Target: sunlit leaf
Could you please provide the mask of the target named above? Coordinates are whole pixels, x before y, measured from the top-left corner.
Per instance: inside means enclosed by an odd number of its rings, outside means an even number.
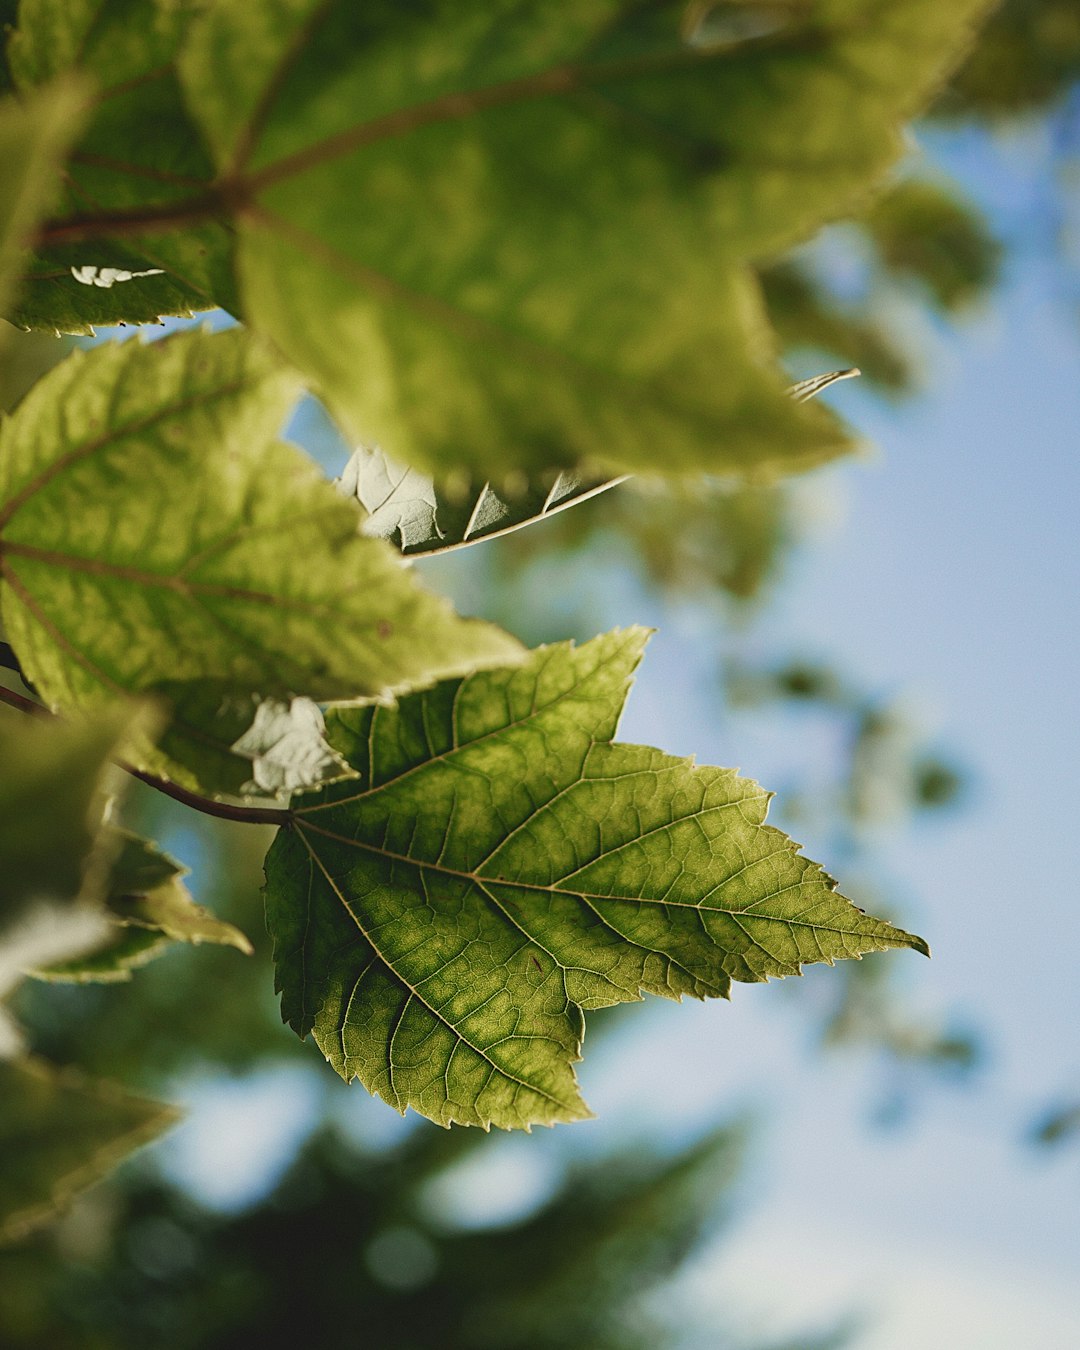
[[[71,1071],[55,1070],[34,1059],[0,1063],[0,1152],[6,1163],[0,1171],[0,1242],[16,1240],[63,1208],[72,1196],[113,1169],[123,1158],[167,1129],[179,1118],[174,1108],[130,1094],[110,1084],[86,1079]]]
[[[638,999],[644,991],[676,998],[726,996],[732,982],[795,974],[805,962],[830,961],[891,947],[926,948],[922,940],[866,915],[834,891],[834,882],[788,838],[764,822],[769,794],[731,770],[700,767],[649,748],[610,743],[646,634],[632,629],[584,645],[542,648],[521,668],[483,673],[408,697],[396,707],[336,709],[327,720],[331,741],[362,777],[301,798],[267,858],[267,909],[284,1017],[301,1036],[309,1032],[344,1079],[357,1078],[400,1110],[411,1106],[437,1122],[522,1127],[587,1116],[572,1070],[583,1039],[583,1010]]]
[[[846,445],[827,411],[784,401],[748,260],[776,251],[845,209],[899,152],[898,128],[954,61],[984,1],[838,0],[807,6],[694,6],[589,0],[573,7],[506,0],[479,8],[450,3],[372,9],[349,0],[289,0],[272,8],[223,0],[193,26],[179,63],[186,90],[237,208],[238,272],[245,311],[317,385],[357,443],[380,444],[394,458],[431,472],[463,465],[485,477],[583,463],[619,470],[722,471],[770,463],[791,469],[831,457]]]
[[[154,344],[124,343],[73,354],[38,384],[0,431],[0,604],[8,637],[27,675],[50,707],[85,708],[125,693],[162,692],[167,683],[220,681],[247,695],[324,699],[379,695],[480,663],[514,660],[518,644],[494,627],[457,618],[446,603],[423,591],[384,543],[359,536],[360,516],[296,449],[272,441],[293,396],[293,383],[272,356],[240,329],[216,334],[190,330]],[[157,750],[145,744],[134,753],[141,766],[196,786],[249,720],[219,748],[194,711],[184,705]]]

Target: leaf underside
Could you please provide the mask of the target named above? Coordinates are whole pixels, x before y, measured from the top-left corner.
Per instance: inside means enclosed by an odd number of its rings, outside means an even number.
[[[29,971],[35,978],[68,983],[117,982],[129,980],[133,972],[168,949],[175,942],[229,945],[250,956],[252,945],[241,931],[195,903],[182,880],[187,870],[150,841],[111,825],[106,831],[108,849],[112,856],[105,888],[104,900],[110,927],[102,942],[84,954]]]
[[[861,912],[836,892],[832,880],[782,833],[764,824],[768,795],[730,770],[700,767],[649,748],[610,743],[646,634],[630,629],[583,645],[541,648],[520,668],[482,673],[402,699],[396,707],[338,709],[328,716],[328,737],[361,778],[300,798],[267,857],[267,909],[285,1021],[317,1043],[343,1078],[357,1078],[401,1111],[410,1106],[437,1122],[518,1128],[585,1117],[572,1065],[580,1056],[585,1010],[637,999],[647,992],[675,998],[727,996],[731,982],[797,974],[801,965],[895,947],[925,948],[923,941]]]
[[[389,541],[403,556],[441,554],[507,534],[582,503],[626,481],[628,475],[610,478],[555,471],[532,476],[510,475],[501,485],[452,474],[438,480],[416,469],[394,463],[377,448],[361,447],[353,453],[337,485],[345,496],[357,499],[367,514],[362,527],[365,534]],[[796,402],[805,402],[837,382],[860,374],[852,368],[813,376],[789,388],[787,392]]]

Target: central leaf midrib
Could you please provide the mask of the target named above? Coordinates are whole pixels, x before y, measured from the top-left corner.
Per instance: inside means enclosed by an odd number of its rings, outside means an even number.
[[[253,193],[362,148],[407,135],[420,128],[441,122],[459,121],[498,106],[557,96],[616,80],[703,65],[725,54],[722,50],[697,50],[689,48],[591,65],[568,62],[509,80],[469,90],[454,90],[335,132],[258,170],[239,176],[245,188]],[[260,108],[264,118],[268,115],[267,108]]]
[[[837,928],[826,924],[816,924],[801,918],[783,918],[713,905],[652,897],[596,893],[578,888],[564,888],[558,883],[544,884],[489,876],[482,873],[458,869],[397,853],[367,841],[342,835],[294,816],[295,823],[302,837],[306,830],[335,842],[366,851],[392,862],[400,862],[444,876],[467,881],[480,888],[494,885],[558,895],[578,896],[589,901],[655,905],[693,910],[699,913],[713,913],[737,920],[745,917],[762,922],[845,936],[866,936],[852,929]],[[797,882],[781,887],[762,899],[773,899],[805,884],[801,877]],[[311,842],[304,838],[305,845],[314,856],[318,856]],[[880,941],[892,940],[881,935]],[[827,892],[838,899],[837,892]]]

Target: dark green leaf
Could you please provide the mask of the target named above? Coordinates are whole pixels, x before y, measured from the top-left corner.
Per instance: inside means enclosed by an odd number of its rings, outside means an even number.
[[[14,1241],[64,1207],[72,1196],[113,1169],[123,1158],[170,1127],[179,1117],[173,1108],[128,1093],[108,1083],[88,1080],[73,1072],[55,1070],[34,1059],[0,1063],[0,1155],[6,1160],[0,1174],[0,1242]]]
[[[217,334],[189,331],[151,345],[133,342],[75,353],[40,382],[0,430],[0,603],[9,640],[44,701],[59,709],[90,707],[125,693],[160,692],[165,683],[220,681],[242,696],[335,698],[380,695],[475,665],[515,659],[518,644],[494,627],[457,618],[446,603],[424,592],[384,544],[359,536],[359,515],[297,450],[271,441],[292,399],[293,383],[268,353],[240,329]],[[215,772],[223,754],[247,774],[251,767],[228,753],[231,743],[250,723],[250,715],[223,745],[185,704],[158,750],[146,744],[134,752],[141,766],[211,790],[230,787]]]
[[[285,1018],[301,1036],[309,1031],[342,1077],[359,1079],[402,1111],[409,1105],[438,1122],[522,1127],[587,1116],[573,1073],[583,1034],[583,1010],[638,999],[644,991],[676,998],[726,996],[732,982],[796,974],[804,962],[830,961],[891,947],[926,948],[922,940],[866,915],[834,891],[835,883],[782,833],[764,824],[769,794],[732,771],[696,766],[649,748],[610,743],[646,634],[632,629],[582,646],[542,648],[521,668],[483,673],[403,699],[397,707],[336,709],[327,720],[330,739],[361,777],[301,799],[267,857],[267,906]]]
[[[0,102],[0,205],[0,312],[6,312],[16,288],[15,281],[23,262],[23,251],[31,240],[39,218],[61,192],[60,168],[65,152],[78,131],[87,92],[78,82],[59,82],[21,103],[10,97]]]
[[[137,213],[165,209],[208,189],[214,170],[200,136],[185,110],[173,63],[189,14],[187,7],[148,0],[22,0],[19,27],[9,50],[16,81],[24,91],[72,70],[92,80],[97,92],[88,126],[68,161],[65,195],[49,226],[47,239],[27,268],[21,303],[9,315],[21,326],[71,333],[91,333],[95,325],[157,322],[162,315],[186,315],[219,305],[236,311],[231,262],[231,235],[220,222],[204,218],[163,233],[143,234],[125,228],[112,237],[83,240],[70,232],[81,221],[102,211]],[[101,269],[118,270],[127,277],[104,286]],[[97,284],[78,280],[88,267],[97,269]]]

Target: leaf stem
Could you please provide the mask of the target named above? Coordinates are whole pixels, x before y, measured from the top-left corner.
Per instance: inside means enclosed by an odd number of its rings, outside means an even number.
[[[249,824],[269,824],[284,828],[292,823],[292,814],[287,808],[249,807],[230,804],[208,798],[141,770],[123,761],[117,761],[119,767],[152,788],[189,807],[212,817]],[[31,715],[53,716],[47,708],[0,684],[0,702]]]

